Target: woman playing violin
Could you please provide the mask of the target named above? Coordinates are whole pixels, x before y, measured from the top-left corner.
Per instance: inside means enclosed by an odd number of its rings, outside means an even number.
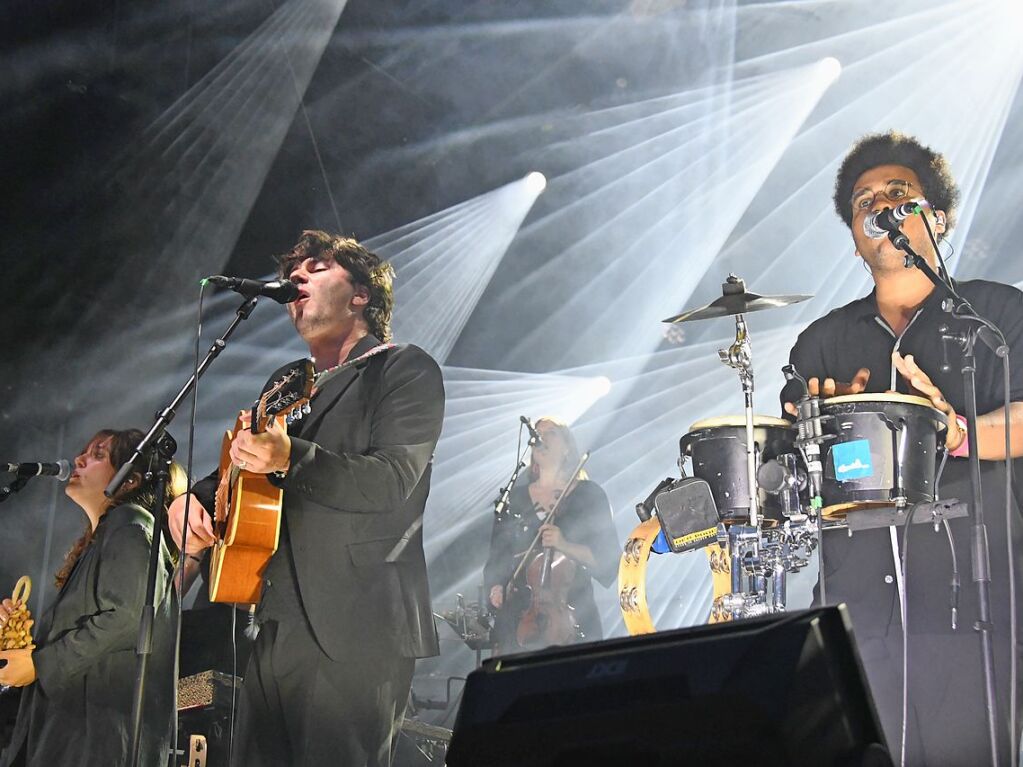
[[[490,605],[498,611],[495,630],[498,653],[523,651],[534,645],[519,642],[523,633],[515,631],[536,595],[536,583],[530,582],[530,561],[520,568],[524,554],[527,559],[543,556],[544,546],[567,563],[570,575],[565,587],[569,618],[575,627],[567,641],[596,641],[604,636],[594,597],[592,580],[608,587],[616,578],[620,549],[608,501],[604,491],[581,470],[573,476],[581,456],[568,425],[548,416],[535,422],[541,441],[532,448],[527,484],[519,482],[511,491],[507,513],[495,519],[489,557],[484,570],[485,589]],[[539,531],[538,546],[526,553]],[[556,517],[550,522],[547,517],[556,510]]]

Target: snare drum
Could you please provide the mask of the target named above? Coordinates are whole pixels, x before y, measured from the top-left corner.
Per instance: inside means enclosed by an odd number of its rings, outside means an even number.
[[[746,435],[745,416],[737,415],[706,419],[694,423],[680,441],[680,453],[682,457],[691,456],[693,475],[708,482],[717,508],[719,519],[723,522],[742,522],[748,520],[750,504],[746,449]],[[785,453],[795,453],[794,442],[795,432],[790,422],[783,419],[757,415],[754,419],[754,437],[757,468],[765,462]],[[785,521],[779,499],[760,491],[758,505],[766,523],[781,523]]]
[[[843,520],[848,513],[869,508],[903,507],[922,502],[933,501],[937,449],[944,442],[947,419],[945,414],[934,408],[929,400],[918,396],[891,393],[887,394],[859,394],[834,397],[821,401],[822,432],[833,437],[824,446],[823,517],[832,520]]]

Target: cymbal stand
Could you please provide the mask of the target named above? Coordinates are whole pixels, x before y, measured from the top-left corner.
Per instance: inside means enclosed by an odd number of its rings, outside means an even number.
[[[735,315],[735,339],[729,347],[718,351],[720,361],[737,371],[743,389],[746,442],[747,483],[750,507],[748,525],[731,525],[727,534],[732,566],[732,593],[725,598],[725,607],[731,611],[734,617],[751,617],[769,612],[766,602],[767,583],[761,555],[761,525],[758,486],[756,475],[757,458],[755,450],[753,396],[755,388],[750,334],[742,313]]]
[[[721,362],[737,370],[744,393],[747,475],[750,508],[748,524],[734,525],[719,531],[719,541],[728,545],[731,559],[732,593],[722,597],[722,606],[736,618],[749,617],[785,611],[787,592],[787,574],[804,568],[817,544],[816,509],[809,515],[799,513],[788,516],[783,524],[765,529],[759,503],[760,486],[757,477],[758,457],[755,444],[753,398],[755,388],[750,335],[742,313],[735,315],[736,335],[732,346],[718,351]]]
[[[743,314],[735,314],[736,336],[731,346],[718,352],[720,361],[736,370],[738,374],[743,388],[746,436],[747,471],[750,505],[750,513],[749,518],[750,526],[759,527],[759,500],[757,490],[755,446],[754,441],[754,418],[753,405],[754,379],[751,341]]]

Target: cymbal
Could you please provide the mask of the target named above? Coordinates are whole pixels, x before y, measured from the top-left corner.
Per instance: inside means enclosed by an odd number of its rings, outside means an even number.
[[[665,323],[677,323],[730,316],[786,306],[808,300],[814,296],[800,294],[765,296],[746,291],[744,281],[731,273],[726,282],[722,284],[722,296],[709,304],[699,308],[687,310],[675,316],[661,321]]]

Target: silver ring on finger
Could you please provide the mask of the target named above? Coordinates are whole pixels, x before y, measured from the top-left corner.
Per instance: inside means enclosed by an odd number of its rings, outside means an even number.
[[[239,462],[238,467],[243,470],[247,468],[247,462],[243,460]]]

